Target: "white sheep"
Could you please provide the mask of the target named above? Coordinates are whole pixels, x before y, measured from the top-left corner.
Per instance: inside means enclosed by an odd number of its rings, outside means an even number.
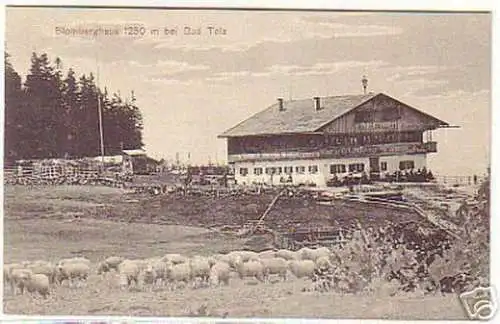
[[[288,267],[290,271],[295,277],[300,278],[307,277],[312,279],[314,276],[314,272],[316,267],[315,263],[311,260],[290,260],[292,261],[288,261]]]
[[[174,265],[178,264],[185,263],[188,261],[188,258],[179,254],[166,254],[160,259],[164,262],[169,262],[173,264]]]
[[[230,275],[231,277],[231,271],[230,267],[227,263],[222,261],[217,261],[212,267],[210,271],[209,281],[212,287],[220,284],[221,282],[225,284],[225,285],[229,285]]]
[[[327,247],[321,247],[316,249],[312,249],[307,247],[304,247],[297,251],[297,253],[299,256],[301,260],[310,260],[315,261],[319,258],[323,256],[328,256],[332,253],[331,252]]]
[[[292,251],[285,249],[279,249],[274,256],[283,258],[288,261],[293,260],[298,260],[299,258],[297,252]]]
[[[174,289],[178,287],[178,283],[183,282],[187,285],[191,281],[192,277],[191,272],[191,267],[189,263],[181,263],[179,264],[170,264],[167,269],[167,274],[168,280],[171,285],[171,288]]]
[[[97,269],[97,273],[98,275],[109,272],[113,269],[117,272],[118,272],[118,266],[124,261],[124,257],[112,256],[107,258],[99,263]]]
[[[210,271],[211,267],[214,263],[211,262],[209,258],[196,256],[196,257],[191,258],[189,261],[190,270],[192,279],[195,279],[200,278],[202,283],[207,283],[210,275]]]
[[[320,247],[314,250],[314,251],[316,259],[323,257],[330,257],[332,253],[332,251],[327,247]]]
[[[211,267],[217,263],[218,259],[217,260],[216,256],[212,256],[214,255],[207,257],[207,260],[210,266]]]
[[[328,270],[332,268],[333,266],[330,260],[330,257],[328,256],[321,256],[315,261],[316,267],[317,269],[322,270]]]
[[[147,267],[143,271],[144,277],[143,279],[145,284],[157,285],[160,279],[162,283],[166,283],[168,267],[167,263],[162,261],[159,259],[150,259]]]
[[[27,265],[26,268],[31,270],[34,274],[41,274],[46,275],[48,279],[50,284],[53,284],[55,281],[57,270],[55,265],[50,262],[40,260],[34,262]]]
[[[13,268],[12,270],[11,268],[10,278],[12,290],[12,292],[14,295],[18,292],[16,288],[18,288],[22,295],[24,292],[24,288],[25,288],[24,284],[27,278],[30,278],[33,274],[31,270],[23,268]]]
[[[139,277],[142,270],[142,266],[141,260],[123,260],[118,267],[119,279],[119,283],[122,288],[131,286],[132,280],[137,287],[139,283]]]
[[[13,293],[15,289],[15,284],[12,277],[12,273],[14,269],[24,269],[24,266],[20,263],[12,263],[10,264],[5,264],[3,269],[4,277],[4,284],[10,284],[11,290]]]
[[[71,258],[68,258],[59,260],[59,261],[56,265],[56,267],[69,263],[82,263],[88,265],[90,268],[91,264],[91,261],[88,259],[84,257],[75,257]]]
[[[150,265],[145,269],[143,270],[142,275],[142,279],[144,284],[147,285],[151,285],[152,289],[155,286],[158,280],[158,275],[154,268]]]
[[[70,286],[75,283],[76,279],[78,285],[79,282],[87,280],[90,273],[90,266],[86,263],[71,262],[69,263],[64,263],[57,267],[56,277],[56,281],[61,285],[64,280],[68,280]]]
[[[235,253],[230,253],[226,254],[220,254],[215,256],[215,258],[217,261],[226,262],[232,269],[236,270],[235,265],[236,265],[236,261],[241,258],[240,257],[239,254]]]
[[[242,279],[246,277],[253,277],[262,282],[263,282],[265,277],[264,270],[264,265],[259,261],[254,261],[242,262],[241,259],[236,263],[236,268],[239,275],[240,279]]]
[[[258,252],[258,256],[260,259],[264,259],[275,258],[276,256],[277,251],[273,250],[266,250],[259,253]]]
[[[275,257],[276,258],[270,258],[266,259],[266,258],[260,260],[264,267],[264,276],[265,280],[268,280],[270,275],[276,274],[285,281],[287,276],[288,265],[287,261],[283,258],[279,258]]]
[[[259,257],[258,253],[257,253],[253,251],[239,250],[241,251],[235,251],[241,258],[243,262],[246,262],[253,258],[257,258]]]
[[[49,279],[45,274],[37,273],[33,273],[20,279],[22,285],[28,292],[33,293],[39,293],[42,297],[47,298],[50,292],[50,288]]]

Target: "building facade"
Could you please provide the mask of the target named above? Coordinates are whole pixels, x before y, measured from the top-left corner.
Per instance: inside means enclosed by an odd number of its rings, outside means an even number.
[[[284,183],[326,185],[330,178],[365,174],[369,177],[384,177],[397,171],[408,170],[416,170],[426,167],[426,154],[437,152],[437,143],[432,140],[432,131],[441,127],[449,127],[447,123],[416,109],[382,93],[373,94],[327,97],[287,101],[279,99],[277,103],[233,127],[218,137],[227,139],[228,162],[234,168],[235,178],[239,184],[265,183],[274,185]]]
[[[148,157],[145,151],[141,149],[137,149],[135,150],[123,150],[122,153],[123,158],[122,163],[122,172],[126,174],[148,175],[157,171],[159,164],[159,162],[152,158]]]

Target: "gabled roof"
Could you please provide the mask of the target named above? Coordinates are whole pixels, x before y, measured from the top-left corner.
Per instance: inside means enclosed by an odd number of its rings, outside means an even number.
[[[397,101],[397,100],[382,93],[371,93],[364,95],[349,95],[325,97],[321,97],[321,109],[317,111],[314,107],[314,102],[312,98],[299,100],[284,101],[283,105],[285,110],[280,112],[277,103],[243,121],[235,126],[229,129],[219,136],[219,138],[258,135],[288,134],[305,133],[313,133],[318,132],[320,128],[377,96],[382,95]],[[406,106],[421,113],[434,120],[441,125],[448,125],[447,123],[404,104]]]

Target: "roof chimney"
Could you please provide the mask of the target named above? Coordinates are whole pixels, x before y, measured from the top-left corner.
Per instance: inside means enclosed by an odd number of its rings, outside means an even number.
[[[314,97],[313,100],[314,98],[314,102],[315,110],[318,111],[322,109],[320,99],[320,97]]]
[[[283,102],[283,98],[278,98],[279,111],[283,111],[285,110]]]

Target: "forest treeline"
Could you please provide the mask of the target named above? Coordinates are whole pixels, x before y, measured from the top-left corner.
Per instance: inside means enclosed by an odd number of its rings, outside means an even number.
[[[137,106],[133,91],[129,98],[123,99],[118,93],[108,94],[107,89],[102,90],[97,87],[93,73],[78,76],[71,67],[63,73],[61,58],[56,58],[52,63],[47,54],[32,53],[31,66],[23,84],[19,74],[14,69],[9,60],[9,54],[5,53],[5,110],[4,163],[10,163],[19,159],[60,158],[75,158],[100,155],[100,142],[98,97],[101,101],[105,155],[119,154],[122,149],[137,149],[143,147],[142,136],[143,124],[141,112]]]

